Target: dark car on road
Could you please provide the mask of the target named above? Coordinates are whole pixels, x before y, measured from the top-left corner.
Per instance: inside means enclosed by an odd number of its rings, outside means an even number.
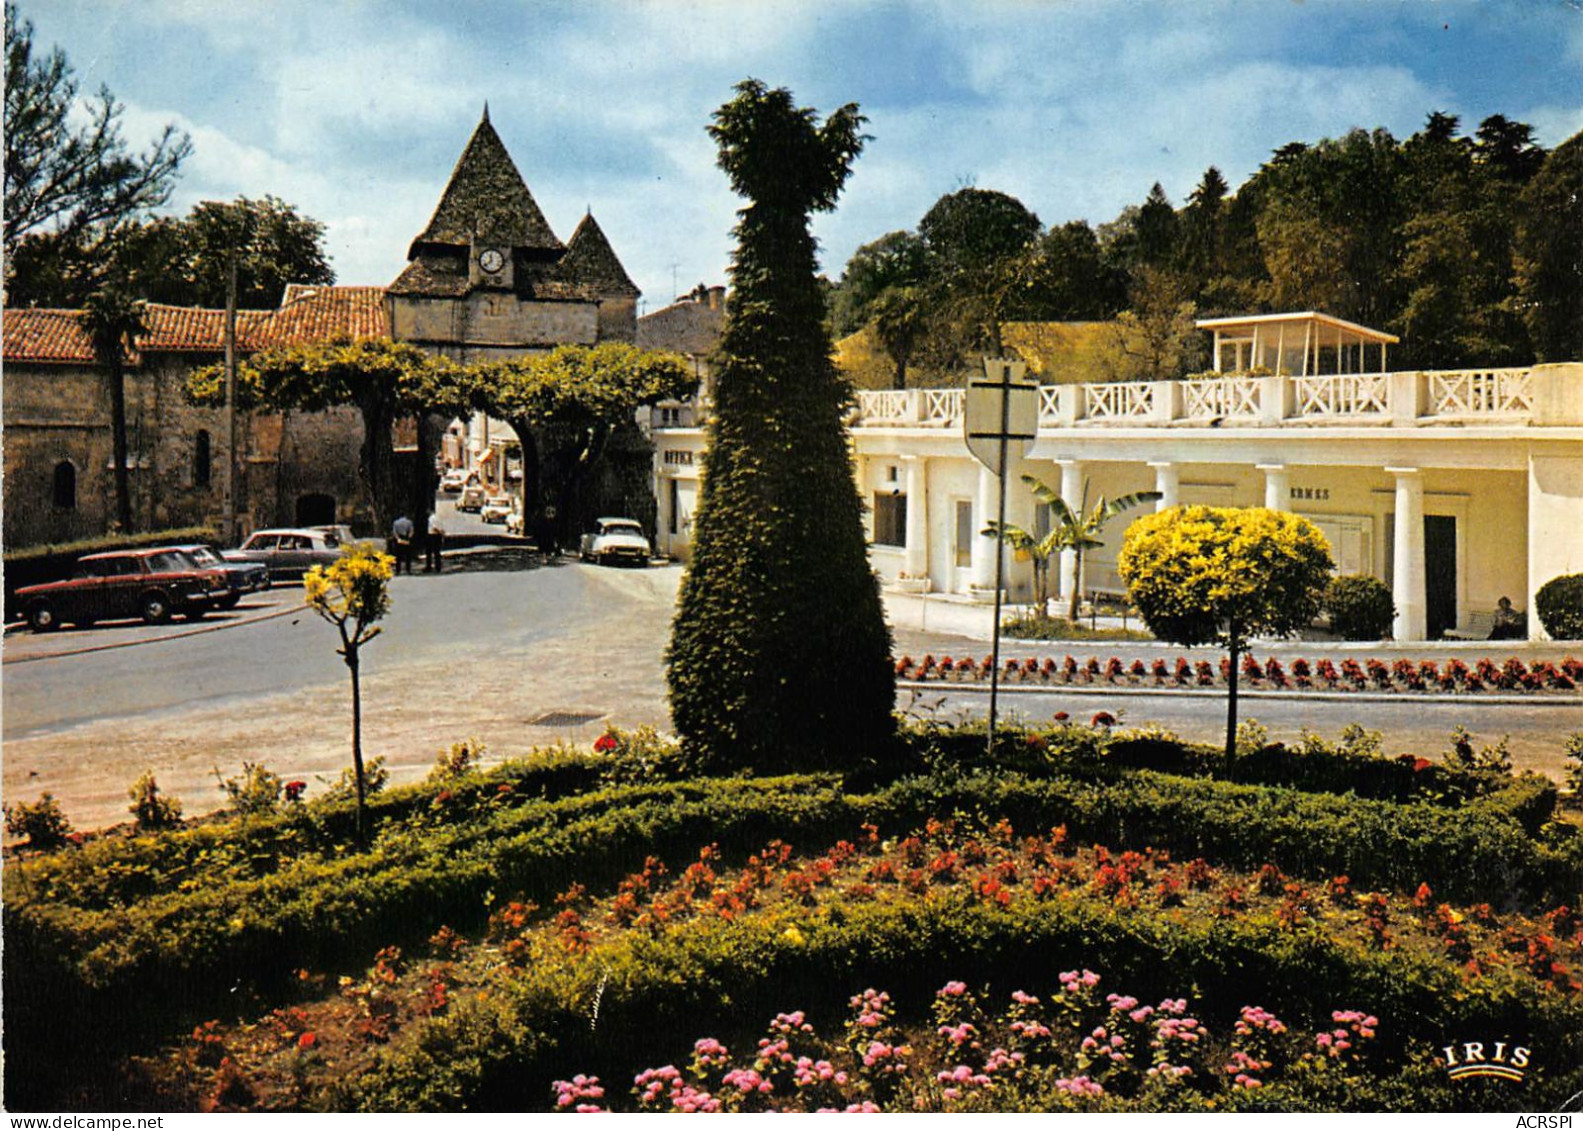
[[[216,607],[226,609],[236,606],[243,596],[256,591],[268,589],[271,585],[267,566],[259,562],[235,562],[225,560],[216,548],[206,543],[194,543],[170,547],[193,558],[201,568],[221,571],[225,576],[227,583],[227,591],[216,603]]]
[[[98,621],[139,617],[151,624],[163,623],[176,613],[195,620],[225,598],[229,586],[223,572],[203,568],[187,554],[168,548],[93,554],[77,560],[73,578],[18,589],[15,594],[34,632],[50,632],[66,621],[86,628]]]
[[[227,561],[263,563],[271,579],[303,576],[311,567],[331,564],[341,556],[342,544],[335,534],[309,528],[287,528],[256,531],[236,549],[223,551],[222,555]]]

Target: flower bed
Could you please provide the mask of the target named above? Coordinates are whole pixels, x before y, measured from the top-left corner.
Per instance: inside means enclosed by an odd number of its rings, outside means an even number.
[[[167,1079],[201,1097],[250,1096],[241,1106],[288,1107],[329,1091],[341,1103],[379,1110],[609,1106],[743,1110],[876,1104],[886,1109],[1033,1108],[1044,1102],[1142,1110],[1234,1108],[1265,1086],[1291,1107],[1468,1105],[1469,1092],[1450,1093],[1431,1056],[1443,1031],[1517,1025],[1550,1067],[1523,1092],[1503,1091],[1486,1102],[1539,1107],[1568,1095],[1583,1066],[1583,1000],[1575,978],[1583,940],[1570,907],[1532,916],[1444,902],[1424,883],[1412,894],[1369,891],[1341,876],[1306,884],[1271,864],[1239,872],[1165,854],[1077,846],[1064,828],[1024,834],[1002,820],[989,827],[934,820],[909,835],[884,841],[871,825],[811,856],[774,841],[731,870],[711,844],[671,865],[653,857],[600,898],[577,882],[544,907],[504,901],[476,940],[442,929],[426,963],[383,950],[367,973],[285,1016],[278,1010],[248,1025],[209,1025],[163,1059]],[[678,1039],[708,1032],[685,1071],[664,1067]],[[802,1017],[783,1012],[758,1042],[741,1021],[793,1006],[806,1006]],[[1097,979],[1076,972],[1102,959],[1101,977],[1137,996],[1100,998]],[[895,1010],[864,988],[882,979],[908,1007]],[[949,983],[926,1013],[928,989],[953,974],[972,981]],[[1278,1016],[1316,1026],[1300,1037],[1275,1025]],[[1012,1001],[993,1014],[976,1005],[987,992]],[[821,1042],[811,1030],[842,1031],[844,1037]],[[1196,985],[1192,1012],[1177,994]]]
[[[1266,658],[1262,663],[1249,653],[1241,663],[1239,685],[1245,689],[1285,691],[1371,691],[1411,693],[1447,692],[1452,693],[1573,691],[1583,682],[1583,661],[1570,657],[1558,664],[1541,660],[1530,666],[1514,656],[1499,664],[1487,657],[1471,665],[1457,659],[1446,661],[1398,659],[1388,664],[1378,659],[1319,660]],[[1004,682],[1047,685],[1176,688],[1224,686],[1229,678],[1229,660],[1190,662],[1186,657],[1125,660],[1115,655],[1103,661],[1093,656],[1081,662],[1068,654],[1059,661],[1052,657],[1004,660],[1000,676]],[[897,678],[916,681],[977,682],[990,680],[993,662],[987,655],[983,660],[927,654],[920,661],[904,655],[896,663]]]

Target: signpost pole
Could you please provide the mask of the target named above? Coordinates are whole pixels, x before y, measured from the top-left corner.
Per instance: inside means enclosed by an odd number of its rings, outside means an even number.
[[[1001,620],[1005,582],[1004,535],[1006,511],[1006,479],[1010,459],[1026,457],[1038,433],[1039,392],[1037,383],[1026,381],[1023,363],[999,358],[985,358],[985,379],[970,381],[965,392],[963,417],[964,439],[970,453],[995,475],[999,486],[997,521],[991,529],[995,536],[995,584],[991,682],[988,718],[988,747],[993,757],[998,720]]]
[[[992,674],[988,721],[987,753],[993,765],[998,711],[998,692],[1000,677],[1000,650],[1003,588],[1004,584],[1004,538],[999,535],[1005,527],[1007,457],[1010,401],[1009,388],[1001,398],[1001,414],[998,443],[999,448],[998,495],[994,613],[992,645]]]

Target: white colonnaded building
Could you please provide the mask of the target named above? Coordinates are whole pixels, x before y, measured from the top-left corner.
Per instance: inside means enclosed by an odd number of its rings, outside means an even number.
[[[1213,335],[1214,373],[1192,379],[1042,386],[1038,440],[1008,474],[1007,521],[1035,532],[1048,528],[1048,518],[1019,477],[1030,474],[1057,489],[1069,506],[1139,491],[1161,491],[1157,505],[1263,506],[1301,514],[1326,533],[1340,573],[1370,573],[1390,584],[1397,610],[1394,635],[1399,641],[1485,636],[1500,597],[1527,612],[1530,636],[1543,639],[1532,595],[1553,576],[1583,572],[1583,362],[1496,369],[1391,371],[1391,335],[1317,312],[1201,320],[1198,327]],[[983,533],[997,503],[997,480],[969,455],[963,437],[961,388],[860,391],[850,433],[857,483],[866,503],[872,563],[887,587],[993,600],[996,544]],[[694,405],[657,408],[652,419],[658,550],[686,559],[698,493],[708,401],[705,393]],[[1106,527],[1103,547],[1083,555],[1083,594],[1122,592],[1114,561],[1128,518],[1125,514]],[[1032,571],[1008,560],[1008,596],[1028,600]],[[1071,553],[1064,555],[1059,575],[1063,599],[1079,584]]]

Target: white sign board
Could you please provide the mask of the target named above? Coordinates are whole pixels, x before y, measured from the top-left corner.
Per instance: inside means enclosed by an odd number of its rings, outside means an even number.
[[[1002,458],[1008,462],[1025,456],[1038,435],[1039,387],[1036,381],[1025,380],[1025,365],[1021,362],[985,358],[985,378],[970,381],[965,392],[963,417],[965,442],[971,454],[997,476],[1003,474]]]

